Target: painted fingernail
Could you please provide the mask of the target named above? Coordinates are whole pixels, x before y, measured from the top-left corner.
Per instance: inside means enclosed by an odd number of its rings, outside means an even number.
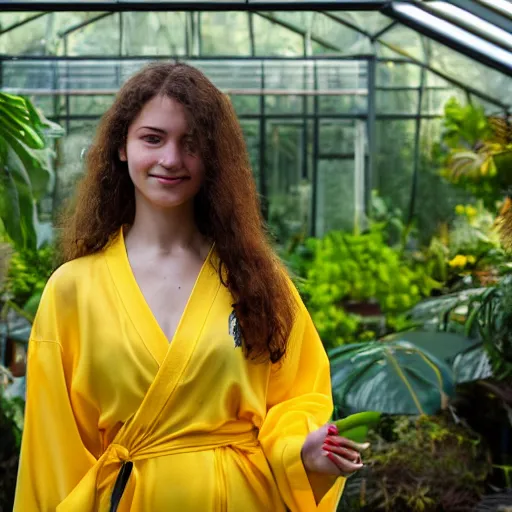
[[[327,456],[331,462],[332,462],[336,465],[337,465],[337,461],[335,457],[331,452],[327,452]]]
[[[336,425],[329,425],[328,429],[328,433],[331,435],[337,435],[338,433],[338,427],[337,429]]]
[[[329,438],[326,438],[324,442],[324,444],[330,445],[333,446],[341,447],[341,445],[337,442]]]
[[[322,447],[322,449],[328,451],[332,451],[332,447],[328,445],[324,444]]]

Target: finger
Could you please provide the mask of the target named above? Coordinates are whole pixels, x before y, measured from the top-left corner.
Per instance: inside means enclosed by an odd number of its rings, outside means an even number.
[[[338,455],[350,461],[356,462],[360,458],[360,454],[356,451],[346,448],[334,445],[335,444],[324,444],[322,447],[323,450],[329,451]]]
[[[347,460],[333,453],[329,452],[324,452],[326,457],[332,462],[333,462],[343,475],[348,475],[353,473],[357,471],[363,467],[363,463],[354,463]]]
[[[367,449],[370,447],[370,443],[357,443],[347,438],[339,436],[327,436],[327,438],[339,445],[354,449],[359,452]]]

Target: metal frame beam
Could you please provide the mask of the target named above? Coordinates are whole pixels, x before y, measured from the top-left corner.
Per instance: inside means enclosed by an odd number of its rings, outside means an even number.
[[[0,0],[0,12],[13,11],[20,11],[33,9],[49,11],[110,11],[114,12],[123,11],[191,11],[217,11],[266,10],[270,11],[281,10],[309,10],[313,11],[322,10],[345,10],[356,11],[378,10],[385,6],[388,0],[341,0],[292,2],[284,0],[278,1],[266,0],[212,1],[158,1],[154,2],[131,0],[107,0],[99,1],[61,0],[47,1],[13,0]]]
[[[447,34],[433,30],[426,25],[400,12],[396,7],[393,2],[389,2],[386,6],[381,9],[383,13],[405,25],[417,32],[422,34],[440,43],[445,45],[462,54],[468,56],[474,60],[499,71],[507,75],[512,75],[512,61],[508,66],[499,60],[494,59],[492,56],[484,52],[480,52],[453,39]],[[419,2],[411,2],[409,3],[429,14],[430,14]]]
[[[498,12],[472,0],[449,0],[450,3],[504,30],[508,32],[512,32],[512,19],[509,19]]]
[[[23,20],[17,22],[5,28],[0,30],[0,36],[5,34],[26,24],[48,14],[47,12],[42,12],[30,17]]]

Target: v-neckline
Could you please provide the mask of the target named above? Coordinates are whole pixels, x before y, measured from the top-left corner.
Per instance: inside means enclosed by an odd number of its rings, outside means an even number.
[[[198,307],[192,308],[193,303],[197,302],[196,297],[201,296],[203,300],[208,298],[208,294],[205,288],[201,294],[201,290],[212,279],[203,279],[217,273],[212,261],[212,257],[214,250],[214,243],[210,248],[207,256],[203,263],[197,276],[192,289],[173,335],[169,340],[158,322],[145,297],[136,279],[130,263],[126,247],[123,228],[107,250],[107,258],[111,256],[110,270],[132,323],[139,333],[142,340],[159,365],[163,363],[169,351],[173,350],[183,326],[184,321],[191,309],[198,311]]]

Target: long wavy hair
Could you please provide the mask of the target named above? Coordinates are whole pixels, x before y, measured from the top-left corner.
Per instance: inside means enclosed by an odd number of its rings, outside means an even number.
[[[113,104],[101,119],[94,141],[87,154],[85,175],[78,187],[75,197],[61,221],[61,255],[64,262],[101,251],[125,224],[132,224],[135,216],[135,199],[134,186],[129,176],[127,164],[119,159],[118,150],[125,146],[128,128],[148,101],[158,95],[164,95],[181,103],[187,111],[191,128],[197,136],[201,155],[206,168],[205,179],[195,200],[195,218],[198,228],[204,236],[215,242],[216,252],[221,262],[219,273],[224,285],[228,287],[235,301],[234,308],[241,328],[245,355],[249,358],[277,362],[284,356],[296,309],[296,303],[285,271],[269,242],[241,128],[229,99],[223,94],[198,70],[183,63],[160,62],[148,65],[128,80],[120,90]]]

